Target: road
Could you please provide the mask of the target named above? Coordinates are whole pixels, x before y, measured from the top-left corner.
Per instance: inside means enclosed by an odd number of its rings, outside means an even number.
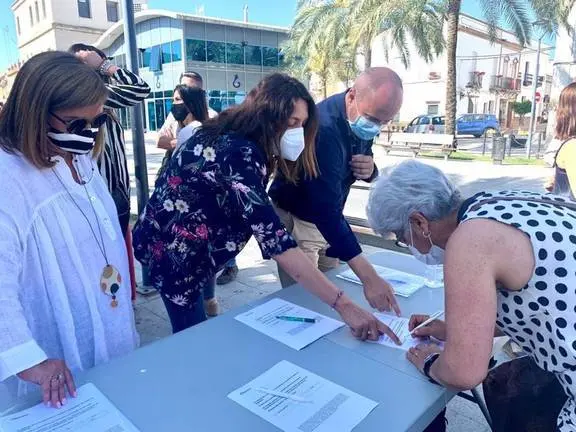
[[[464,196],[470,196],[479,191],[488,190],[522,189],[526,190],[543,191],[542,186],[545,181],[552,173],[550,168],[539,166],[509,165],[495,165],[485,162],[451,160],[447,161],[426,159],[421,158],[417,160],[437,167],[444,171],[460,188]],[[164,151],[156,148],[153,135],[147,135],[146,146],[149,186],[153,189],[156,174],[161,165]],[[350,194],[345,209],[345,215],[366,218],[365,210],[369,195],[369,189],[353,189]],[[380,169],[400,162],[411,156],[387,156],[381,147],[374,146],[375,160]],[[135,187],[132,145],[129,134],[127,134],[127,153],[132,181],[132,208],[137,210]],[[468,139],[461,145],[468,147],[469,151],[482,152],[483,139]],[[361,186],[368,186],[362,182],[357,182]],[[519,149],[522,155],[523,149]]]

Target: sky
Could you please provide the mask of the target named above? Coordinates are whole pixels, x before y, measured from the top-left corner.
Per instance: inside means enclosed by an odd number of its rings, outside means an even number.
[[[249,21],[271,25],[290,26],[295,16],[297,0],[171,0],[149,0],[149,8],[160,9],[160,8],[183,12],[194,13],[198,7],[203,6],[205,15],[215,17],[238,20],[242,20],[244,3],[249,5]],[[13,16],[10,9],[13,0],[0,0],[0,71],[4,70],[7,66],[17,61],[17,47]],[[482,18],[481,10],[477,0],[463,0],[462,11],[475,17]]]

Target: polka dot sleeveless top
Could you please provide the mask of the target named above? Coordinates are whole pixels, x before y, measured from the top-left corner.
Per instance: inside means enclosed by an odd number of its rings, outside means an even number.
[[[576,431],[576,217],[576,210],[563,206],[564,202],[576,204],[559,196],[517,191],[508,191],[496,193],[479,193],[464,203],[459,215],[460,222],[472,219],[487,218],[515,227],[528,235],[532,243],[536,264],[532,278],[522,290],[517,292],[498,290],[497,326],[523,348],[525,352],[532,356],[539,367],[556,375],[569,397],[558,419],[558,431]]]

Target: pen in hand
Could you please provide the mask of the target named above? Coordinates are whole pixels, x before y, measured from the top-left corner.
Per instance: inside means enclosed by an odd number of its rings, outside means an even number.
[[[445,312],[441,310],[433,314],[426,320],[420,324],[410,331],[410,335],[414,336],[414,334],[417,330],[426,326],[437,319],[441,317],[444,313]]]

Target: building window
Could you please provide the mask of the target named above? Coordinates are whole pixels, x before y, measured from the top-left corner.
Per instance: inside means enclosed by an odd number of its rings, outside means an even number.
[[[21,30],[20,21],[19,17],[16,17],[16,21],[17,31],[18,35],[21,35]]]
[[[226,44],[219,42],[207,41],[207,62],[223,63],[227,62],[226,61]]]
[[[79,17],[86,18],[91,18],[91,15],[90,0],[77,0],[78,10]]]
[[[107,18],[108,22],[118,22],[119,20],[118,7],[118,3],[114,1],[107,1],[106,4]]]
[[[155,46],[151,48],[150,61],[150,70],[153,72],[157,72],[162,71],[162,53],[160,47],[161,46]]]
[[[172,60],[173,62],[177,62],[182,60],[182,44],[181,40],[176,40],[171,42]]]
[[[143,50],[142,51],[142,67],[150,67],[151,57],[152,48],[147,48]]]
[[[38,1],[36,1],[35,4],[35,10],[36,22],[39,22],[40,20],[40,14]]]
[[[437,104],[428,104],[427,107],[427,114],[430,115],[437,115],[439,112],[439,105]]]
[[[279,58],[278,53],[278,48],[264,47],[262,48],[263,60],[263,65],[269,67],[278,67],[279,60],[277,59]]]
[[[45,0],[42,0],[42,10],[43,18],[46,19],[46,5]]]
[[[33,12],[31,4],[29,7],[29,12],[30,26],[32,27],[34,23],[33,16]]]
[[[244,47],[240,44],[226,43],[226,63],[231,64],[244,65]]]
[[[260,46],[250,46],[250,45],[246,47],[246,63],[247,65],[251,65],[262,66],[262,50]]]
[[[162,59],[162,64],[170,63],[172,62],[171,51],[171,43],[165,43],[161,45]]]
[[[206,47],[206,41],[191,39],[187,39],[186,42],[186,59],[192,61],[202,62],[206,62],[207,58]]]

